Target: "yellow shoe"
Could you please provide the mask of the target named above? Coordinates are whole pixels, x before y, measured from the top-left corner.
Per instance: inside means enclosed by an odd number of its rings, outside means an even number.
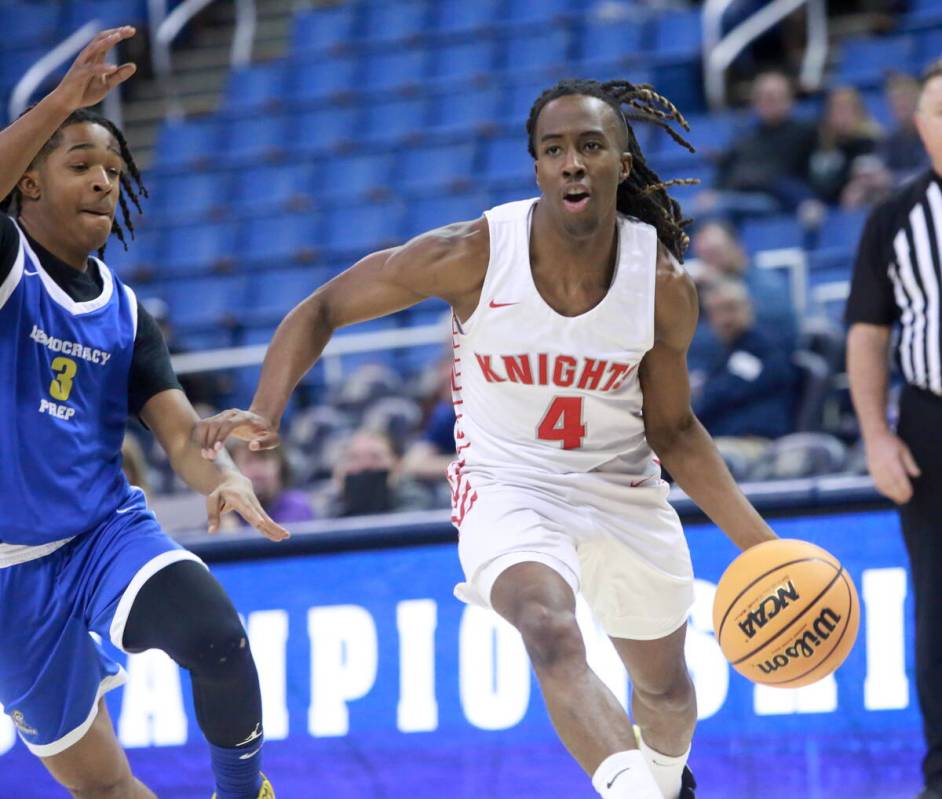
[[[257,799],[275,799],[275,794],[272,786],[269,780],[262,773],[262,784],[258,794]],[[215,791],[211,799],[216,799]]]

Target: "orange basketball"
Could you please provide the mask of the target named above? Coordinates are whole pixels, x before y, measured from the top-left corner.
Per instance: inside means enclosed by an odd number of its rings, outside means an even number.
[[[753,682],[780,687],[799,687],[816,682],[836,670],[848,655],[856,639],[859,623],[859,602],[853,581],[833,555],[818,546],[798,539],[779,539],[754,546],[741,553],[725,571],[718,586],[713,607],[714,630],[723,653],[734,668]]]

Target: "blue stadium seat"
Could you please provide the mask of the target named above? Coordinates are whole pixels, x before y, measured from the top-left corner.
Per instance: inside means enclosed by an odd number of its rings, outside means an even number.
[[[356,90],[357,61],[349,57],[337,57],[325,58],[319,55],[313,58],[299,58],[292,61],[289,66],[288,86],[287,90],[290,101],[302,103],[321,101]]]
[[[3,11],[3,37],[6,42],[16,42],[21,45],[36,44],[51,44],[57,33],[63,11],[60,3],[17,2]],[[87,20],[83,20],[77,27]]]
[[[622,59],[623,58],[636,58],[643,47],[643,25],[633,20],[613,22],[602,20],[593,20],[583,28],[580,38],[579,55],[581,61]]]
[[[294,51],[317,50],[324,50],[349,41],[355,33],[356,8],[352,2],[329,8],[300,12],[296,13],[293,26],[292,47]]]
[[[868,112],[879,125],[885,130],[891,130],[896,127],[892,111],[882,87],[873,89],[861,91],[861,96]]]
[[[230,122],[227,127],[225,153],[230,162],[260,161],[271,158],[287,150],[289,134],[286,116],[264,113],[241,117]]]
[[[939,21],[938,26],[919,33],[917,39],[916,51],[917,65],[921,66],[942,58],[942,6],[937,5],[937,12]]]
[[[431,79],[437,81],[446,81],[469,80],[473,78],[490,74],[495,61],[495,41],[491,39],[475,39],[474,40],[438,46],[431,50]]]
[[[411,49],[399,48],[391,51],[371,53],[365,57],[363,83],[363,88],[370,91],[401,89],[418,86],[423,82],[428,52],[422,49]]]
[[[639,69],[634,57],[625,57],[617,59],[605,58],[586,59],[579,65],[579,76],[603,82],[611,80],[626,80],[635,84],[652,83],[652,74],[646,70]]]
[[[343,202],[352,199],[365,199],[388,191],[391,184],[393,157],[391,153],[380,152],[357,155],[339,156],[326,159],[313,174],[310,189],[318,199],[325,204]]]
[[[224,206],[229,202],[231,175],[224,171],[210,173],[190,172],[181,173],[159,174],[148,180],[150,196],[145,210],[169,219],[195,221]]]
[[[484,126],[495,124],[499,116],[502,89],[495,85],[482,88],[476,88],[458,93],[451,91],[442,91],[433,97],[432,122],[427,128],[433,132],[453,132],[457,133],[472,132]]]
[[[371,102],[366,105],[364,124],[358,134],[358,141],[393,144],[418,135],[424,131],[428,115],[429,101],[424,95],[419,97],[396,98]]]
[[[304,154],[321,153],[353,140],[360,111],[356,106],[347,106],[339,107],[329,106],[295,113],[289,121],[285,144],[289,152]]]
[[[569,37],[567,30],[555,28],[516,31],[503,41],[504,57],[504,68],[511,71],[545,68],[562,64],[568,60]]]
[[[48,48],[44,46],[23,46],[18,43],[15,47],[11,47],[9,42],[5,42],[0,48],[0,98],[4,101],[0,106],[0,119],[6,120],[7,108],[7,92],[15,86],[30,67],[46,53]]]
[[[868,213],[866,210],[849,210],[831,209],[819,232],[816,244],[817,250],[824,250],[831,249],[852,252],[856,251]]]
[[[530,0],[508,0],[506,18],[510,23],[533,23],[545,25],[571,16],[573,12],[573,0],[541,0],[537,3]]]
[[[203,117],[180,122],[165,122],[158,135],[156,164],[163,167],[170,166],[190,166],[201,163],[208,163],[217,156],[221,135],[221,123],[216,117]]]
[[[345,258],[349,260],[375,250],[401,243],[403,237],[400,230],[404,208],[400,202],[390,202],[367,205],[360,205],[332,208],[325,213],[323,239],[326,250],[336,259]]]
[[[171,320],[174,325],[182,328],[193,327],[207,327],[215,325],[227,317],[238,317],[245,306],[248,298],[246,291],[247,279],[243,276],[230,276],[216,275],[211,277],[179,278],[167,283],[162,291],[170,309]]]
[[[838,82],[861,86],[874,86],[880,83],[888,71],[912,71],[916,66],[916,40],[911,35],[890,36],[849,39],[844,42],[837,78]]]
[[[67,13],[59,21],[64,24],[65,31],[69,32],[92,20],[97,20],[103,29],[128,24],[136,24],[145,22],[147,18],[146,0],[71,0],[71,2],[53,4],[65,7]],[[36,8],[37,4],[32,2],[28,4],[31,9]],[[63,30],[62,23],[59,30]]]
[[[304,203],[314,204],[309,177],[314,167],[309,164],[277,164],[251,167],[239,170],[234,187],[230,194],[230,200],[236,208],[264,213],[276,209]]]
[[[748,252],[753,253],[761,251],[791,247],[801,247],[804,241],[805,231],[793,215],[785,215],[746,221],[741,228],[740,237],[743,244]]]
[[[507,98],[501,107],[502,111],[501,119],[506,122],[518,126],[522,126],[528,118],[532,105],[541,94],[552,85],[552,81],[545,78],[532,78],[507,83]]]
[[[478,190],[467,193],[448,195],[434,195],[418,197],[411,200],[408,205],[406,221],[406,232],[408,236],[415,236],[425,231],[456,222],[473,220],[479,218],[483,212],[489,208],[489,197],[486,192]]]
[[[493,27],[494,21],[497,17],[500,4],[499,0],[476,0],[472,2],[465,0],[440,0],[434,4],[434,11],[431,30],[441,34],[446,33],[452,34],[485,28]]]
[[[295,261],[309,261],[316,258],[318,247],[318,219],[313,212],[268,216],[256,215],[241,225],[238,246],[239,257],[247,261],[268,266],[288,266]]]
[[[656,17],[653,53],[660,58],[691,60],[699,58],[702,47],[702,22],[700,10],[693,10],[666,13]]]
[[[249,293],[251,304],[247,311],[247,321],[254,325],[264,322],[276,323],[292,308],[303,300],[326,281],[329,273],[322,267],[313,266],[271,270],[251,275],[249,283]]]
[[[238,253],[236,243],[237,226],[231,222],[178,226],[167,232],[163,242],[163,260],[161,267],[171,274],[179,274],[194,271],[208,271],[224,259],[234,258]]]
[[[364,8],[365,16],[359,35],[364,39],[374,41],[389,41],[405,39],[418,35],[426,29],[429,19],[429,4],[423,0],[408,0],[407,2],[379,3],[369,5]]]
[[[524,133],[493,139],[485,143],[484,160],[482,173],[492,187],[512,185],[533,185],[534,179],[533,162],[527,151],[526,139]]]
[[[942,24],[942,8],[937,0],[910,0],[909,5],[909,10],[905,18],[907,27],[921,27],[931,25]]]
[[[265,63],[233,70],[228,77],[224,103],[225,110],[232,112],[253,112],[282,105],[285,88],[288,65],[286,61],[280,61]]]
[[[128,239],[128,251],[114,235],[108,240],[104,260],[107,265],[135,289],[137,280],[142,274],[142,270],[158,270],[161,266],[159,254],[160,231],[153,228],[136,229],[133,240],[125,234]]]
[[[473,170],[476,147],[475,143],[455,143],[457,144],[425,145],[407,149],[397,159],[395,184],[408,191],[424,193],[471,181],[474,177]]]

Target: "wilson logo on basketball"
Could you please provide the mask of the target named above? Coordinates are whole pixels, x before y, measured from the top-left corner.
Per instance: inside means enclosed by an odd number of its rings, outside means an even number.
[[[828,640],[842,618],[830,608],[824,608],[812,625],[812,630],[807,630],[789,646],[770,660],[756,664],[763,674],[769,674],[788,665],[791,661],[800,658],[812,658],[820,645]]]
[[[797,601],[801,597],[790,579],[786,585],[780,586],[762,600],[755,609],[749,611],[746,616],[738,625],[748,638],[752,639],[770,620],[774,618],[793,601]]]

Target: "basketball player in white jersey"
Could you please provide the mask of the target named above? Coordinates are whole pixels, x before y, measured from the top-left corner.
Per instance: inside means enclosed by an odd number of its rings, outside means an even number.
[[[684,658],[685,623],[693,599],[691,562],[678,517],[667,501],[659,463],[741,549],[775,537],[735,484],[710,438],[691,411],[685,355],[698,319],[695,285],[678,263],[686,243],[679,208],[645,162],[627,119],[685,123],[676,108],[649,89],[624,82],[565,81],[540,96],[526,125],[541,197],[497,207],[475,221],[458,223],[421,235],[403,246],[371,254],[312,294],[285,318],[270,345],[251,411],[229,410],[203,422],[196,434],[207,458],[232,434],[248,440],[253,448],[277,446],[279,423],[291,392],[338,327],[392,313],[434,296],[453,307],[456,460],[449,469],[461,562],[467,578],[455,591],[462,600],[492,608],[520,630],[558,735],[604,799],[693,799],[695,784],[686,763],[697,715],[695,696]],[[575,593],[581,589],[631,674],[633,719],[641,731],[640,742],[617,699],[587,666],[586,652],[575,614]]]

